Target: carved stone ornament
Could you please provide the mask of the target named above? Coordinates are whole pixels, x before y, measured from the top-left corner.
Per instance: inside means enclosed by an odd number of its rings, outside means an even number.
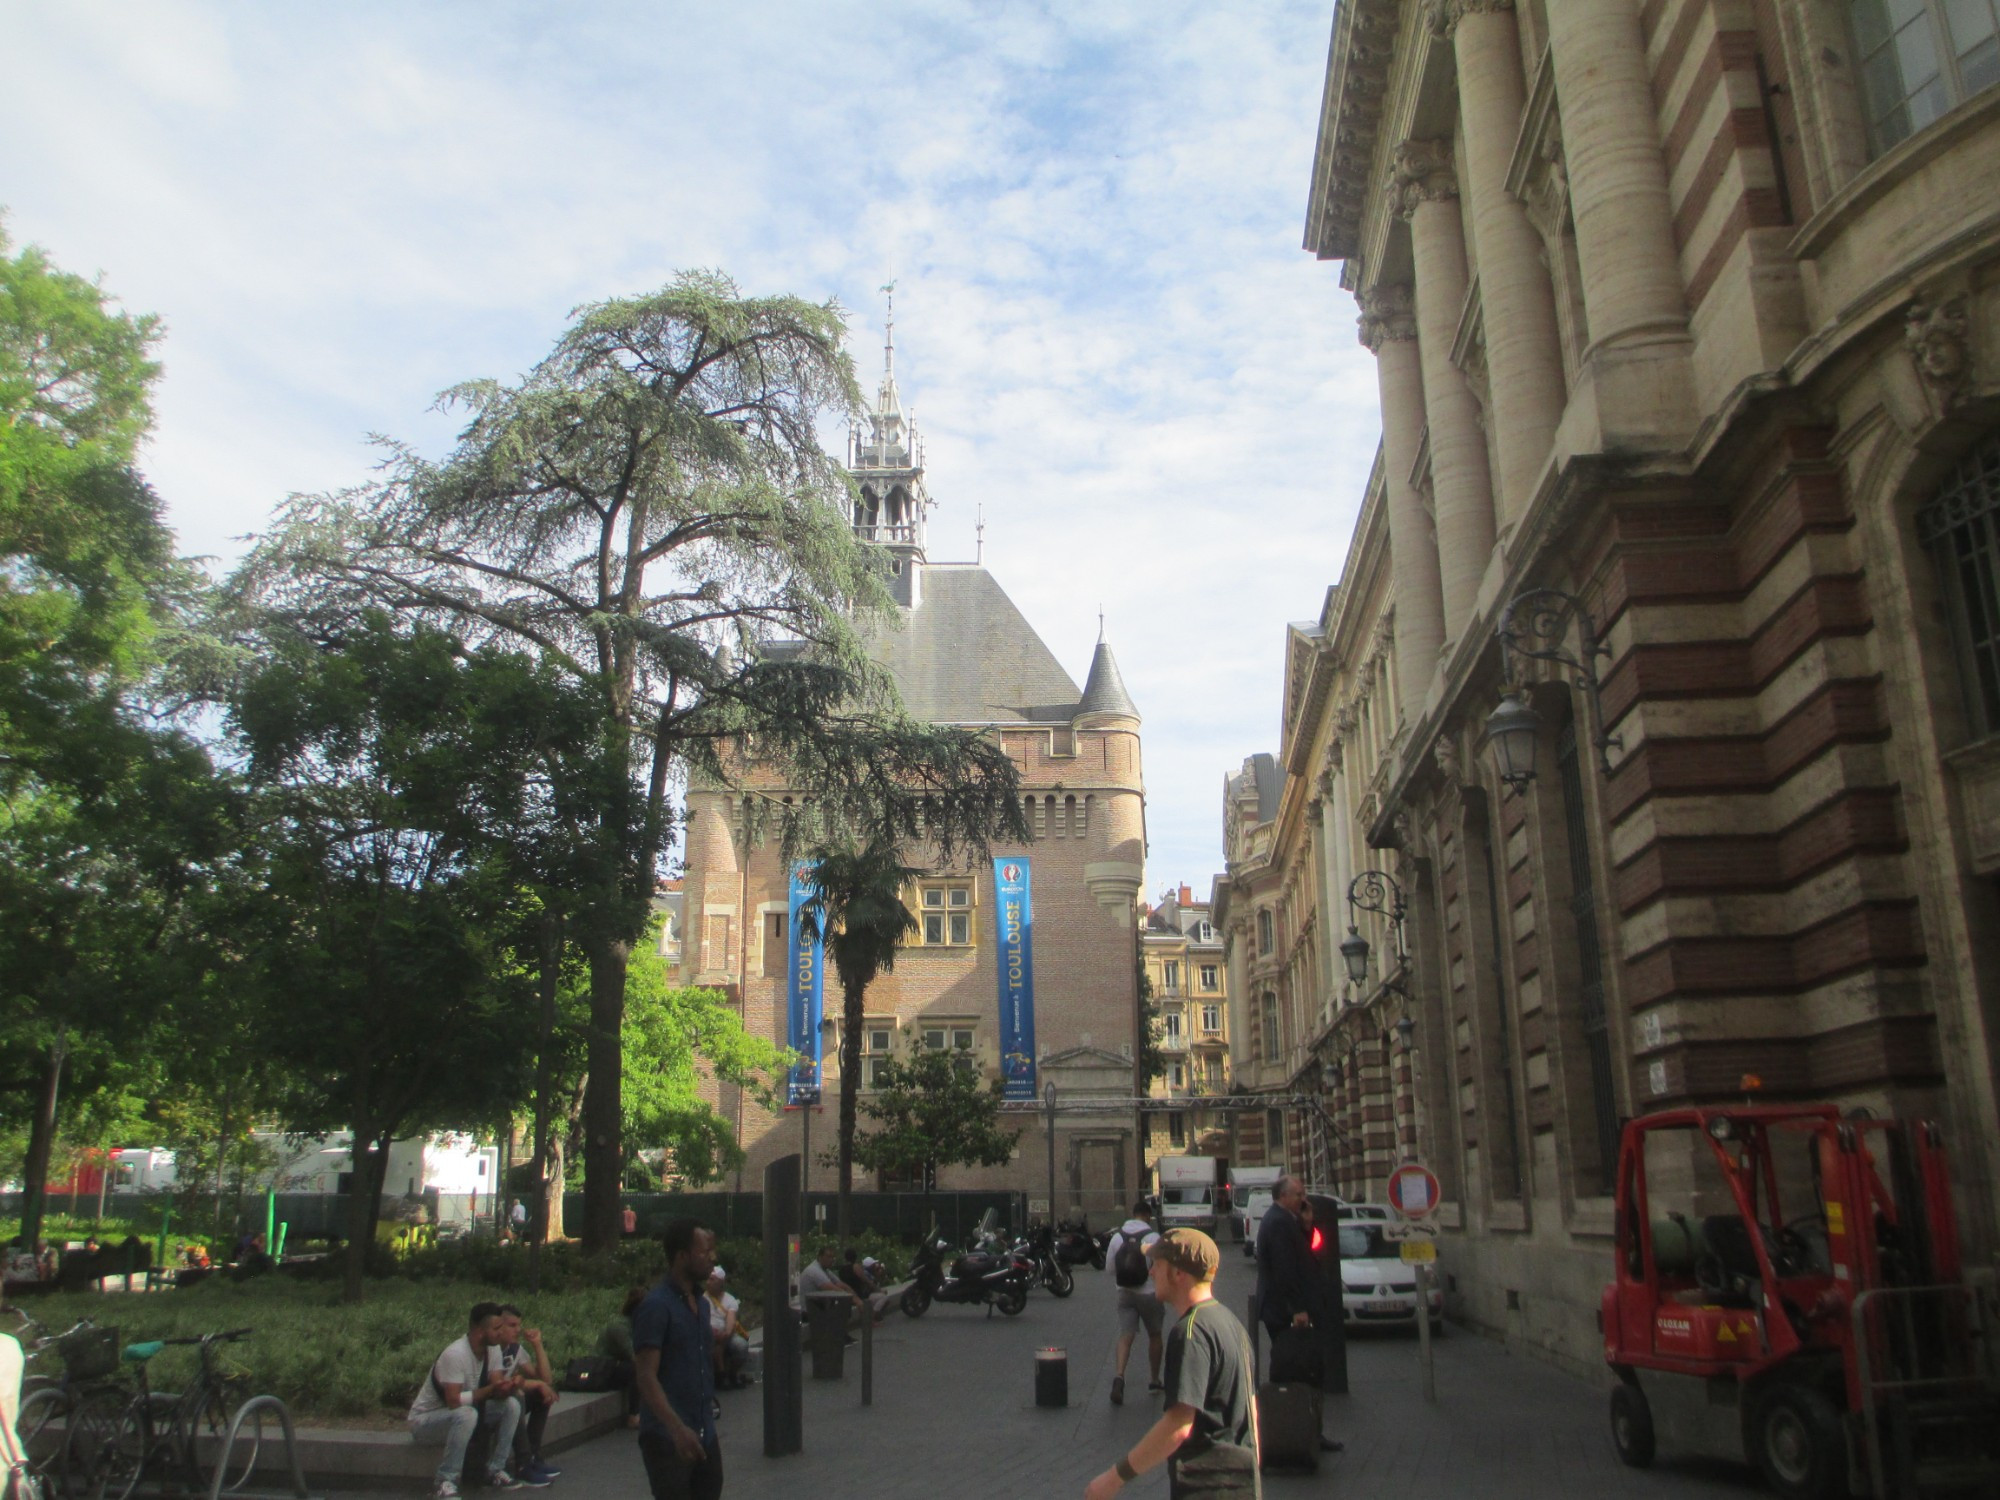
[[[1414,833],[1410,810],[1405,806],[1399,806],[1391,817],[1390,824],[1395,846],[1399,851],[1408,852],[1413,849]]]
[[[1969,323],[1963,298],[1955,297],[1936,303],[1920,300],[1912,304],[1905,317],[1905,343],[1921,377],[1944,411],[1952,410],[1964,397],[1971,365],[1968,343]]]
[[[1453,34],[1459,21],[1464,15],[1509,12],[1515,9],[1514,0],[1425,0],[1424,21],[1433,35],[1449,39]]]
[[[1359,326],[1360,342],[1373,352],[1386,342],[1416,340],[1417,330],[1412,289],[1408,284],[1383,285],[1362,293],[1358,298],[1362,311]]]
[[[1333,777],[1340,775],[1344,768],[1344,740],[1337,736],[1330,741],[1325,754],[1325,769],[1322,774],[1330,782]]]
[[[1448,738],[1439,738],[1434,747],[1434,758],[1447,783],[1460,784],[1460,755],[1456,742]]]
[[[1378,660],[1386,658],[1393,648],[1395,636],[1393,615],[1386,615],[1377,621],[1373,631],[1371,657]]]
[[[1423,202],[1455,200],[1459,191],[1455,174],[1452,149],[1449,141],[1412,139],[1398,146],[1394,161],[1391,196],[1399,215],[1408,219]]]
[[[1331,800],[1333,793],[1333,773],[1329,770],[1322,770],[1316,778],[1314,783],[1318,797],[1322,799]]]

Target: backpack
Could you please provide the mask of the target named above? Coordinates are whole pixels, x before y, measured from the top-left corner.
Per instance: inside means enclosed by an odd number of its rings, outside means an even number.
[[[1141,1241],[1128,1236],[1122,1237],[1120,1247],[1113,1260],[1114,1277],[1118,1287],[1132,1289],[1146,1285],[1149,1279],[1147,1261]]]

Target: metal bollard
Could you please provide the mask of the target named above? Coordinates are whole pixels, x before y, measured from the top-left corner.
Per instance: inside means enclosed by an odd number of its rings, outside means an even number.
[[[1035,1398],[1037,1407],[1064,1408],[1068,1403],[1067,1358],[1064,1348],[1046,1347],[1035,1351]]]
[[[873,1312],[865,1309],[861,1329],[861,1404],[865,1406],[872,1405],[872,1346],[874,1322]]]

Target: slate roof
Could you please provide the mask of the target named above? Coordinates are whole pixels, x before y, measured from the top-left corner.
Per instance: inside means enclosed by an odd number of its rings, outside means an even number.
[[[1076,685],[991,574],[974,564],[924,564],[919,607],[903,613],[903,629],[886,629],[876,642],[875,655],[893,674],[909,713],[926,722],[966,724],[1069,722],[1077,712],[1081,696]]]
[[[1136,719],[1140,716],[1125,687],[1109,646],[1101,640],[1097,644],[1092,664],[1078,711],[1079,715],[1090,713],[1119,715]]]

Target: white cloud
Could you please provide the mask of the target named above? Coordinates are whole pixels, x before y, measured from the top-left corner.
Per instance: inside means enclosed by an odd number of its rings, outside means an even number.
[[[1219,860],[1220,780],[1250,751],[1275,747],[1283,622],[1313,615],[1341,560],[1375,441],[1373,371],[1332,273],[1298,249],[1330,7],[1322,0],[1248,7],[1157,1],[1072,7],[963,0],[709,7],[668,0],[573,5],[356,3],[316,9],[0,0],[0,136],[14,144],[0,192],[13,232],[168,320],[167,372],[149,467],[189,550],[225,554],[286,495],[363,479],[370,429],[440,444],[452,424],[426,410],[433,392],[466,376],[518,374],[546,348],[573,304],[657,284],[681,266],[723,265],[751,289],[839,297],[851,309],[864,385],[879,369],[879,284],[898,280],[898,377],[929,436],[936,556],[970,556],[977,510],[988,520],[986,560],[1079,680],[1087,667],[1100,603],[1128,683],[1146,716],[1153,887],[1205,882]]]

